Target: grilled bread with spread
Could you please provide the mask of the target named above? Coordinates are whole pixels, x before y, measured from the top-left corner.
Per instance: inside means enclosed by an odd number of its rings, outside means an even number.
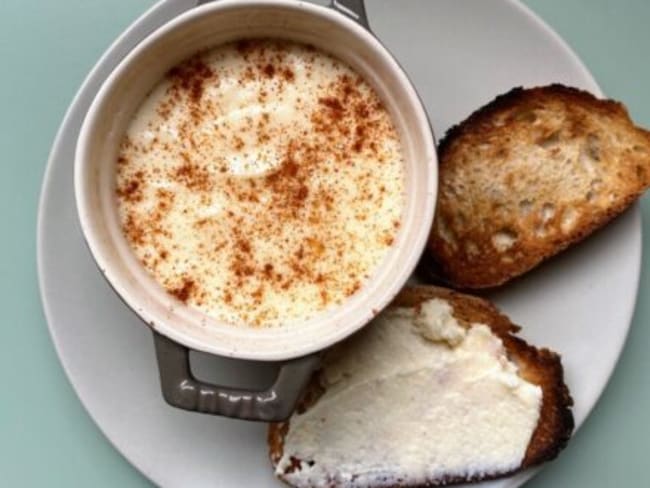
[[[572,400],[563,379],[563,369],[558,355],[546,349],[536,349],[513,334],[519,329],[486,300],[435,287],[406,288],[388,309],[357,334],[326,352],[322,367],[315,375],[298,409],[287,422],[271,424],[268,437],[271,458],[275,473],[280,479],[295,487],[423,487],[484,480],[501,477],[554,458],[567,443],[574,425],[571,410]]]

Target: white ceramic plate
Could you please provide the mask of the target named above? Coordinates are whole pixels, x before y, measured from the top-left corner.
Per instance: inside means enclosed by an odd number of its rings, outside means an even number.
[[[266,452],[265,425],[189,413],[168,407],[161,399],[151,333],[117,297],[98,272],[82,240],[73,201],[72,180],[73,153],[80,122],[98,86],[114,64],[144,33],[194,4],[196,0],[169,0],[158,3],[117,40],[86,80],[65,117],[53,147],[44,182],[38,222],[38,267],[43,304],[54,343],[65,371],[86,409],[115,447],[151,480],[164,487],[282,487],[272,476]],[[398,58],[412,78],[427,107],[438,138],[451,125],[491,99],[514,86],[560,82],[600,92],[592,77],[563,41],[528,10],[517,3],[504,0],[409,0],[403,1],[369,0],[367,5],[372,28]],[[550,347],[562,353],[568,382],[575,401],[574,415],[579,426],[593,407],[613,370],[626,336],[634,306],[640,268],[641,222],[637,205],[603,231],[492,296],[516,322],[524,325],[523,335],[536,344]],[[199,377],[244,386],[261,386],[273,376],[274,367],[196,355],[193,366]],[[515,487],[532,475],[531,471],[512,478],[490,483],[490,487]]]

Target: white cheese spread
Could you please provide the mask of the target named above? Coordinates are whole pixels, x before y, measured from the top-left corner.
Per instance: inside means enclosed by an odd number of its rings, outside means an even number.
[[[282,458],[275,471],[294,486],[329,486],[332,479],[339,485],[354,487],[389,486],[406,481],[413,485],[447,477],[469,477],[481,474],[508,472],[520,466],[539,418],[542,399],[542,388],[519,378],[516,365],[508,359],[502,342],[487,325],[476,323],[467,328],[461,326],[454,317],[451,305],[443,299],[433,299],[423,303],[419,309],[393,308],[384,312],[360,333],[335,350],[325,360],[323,375],[325,393],[310,409],[291,418]],[[294,458],[302,461],[298,469],[287,470]]]

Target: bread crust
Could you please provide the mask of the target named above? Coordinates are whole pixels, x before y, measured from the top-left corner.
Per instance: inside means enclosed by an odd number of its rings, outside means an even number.
[[[435,219],[427,248],[437,273],[457,288],[474,289],[498,286],[528,271],[547,259],[586,237],[629,207],[650,185],[650,132],[635,126],[624,106],[619,102],[598,99],[588,92],[556,84],[528,89],[516,88],[492,101],[449,130],[439,144],[439,196]]]
[[[566,445],[574,428],[574,421],[571,409],[573,402],[568,389],[564,382],[562,365],[559,355],[545,348],[538,349],[513,334],[521,329],[514,324],[491,303],[484,299],[464,294],[444,288],[431,286],[406,287],[395,299],[393,305],[403,307],[417,307],[427,299],[438,298],[446,300],[454,309],[453,314],[460,324],[466,327],[478,322],[488,325],[491,329],[503,342],[508,358],[517,364],[520,376],[526,380],[541,387],[543,395],[539,421],[532,436],[520,467],[515,470],[499,473],[485,473],[479,476],[469,477],[455,477],[449,476],[441,479],[431,480],[424,484],[399,484],[400,488],[421,488],[490,480],[509,476],[523,469],[554,459]],[[268,442],[270,458],[274,468],[283,456],[284,439],[290,427],[290,420],[284,422],[270,424],[268,432]],[[299,410],[303,411],[309,408],[323,393],[318,371],[316,372],[300,403]],[[300,467],[301,459],[292,460],[293,462],[285,474],[289,474]],[[341,486],[332,481],[332,488]],[[288,482],[281,474],[279,479]]]

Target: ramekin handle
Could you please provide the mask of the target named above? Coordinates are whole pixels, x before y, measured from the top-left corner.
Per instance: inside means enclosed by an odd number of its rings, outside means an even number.
[[[370,27],[368,20],[364,0],[331,0],[329,7],[354,20],[369,31]]]
[[[162,393],[166,402],[175,407],[192,411],[241,419],[271,422],[284,420],[290,416],[294,409],[301,393],[309,381],[320,360],[318,353],[290,360],[283,364],[274,383],[267,390],[255,391],[214,385],[197,380],[191,372],[188,348],[154,331],[154,339],[159,369]]]

